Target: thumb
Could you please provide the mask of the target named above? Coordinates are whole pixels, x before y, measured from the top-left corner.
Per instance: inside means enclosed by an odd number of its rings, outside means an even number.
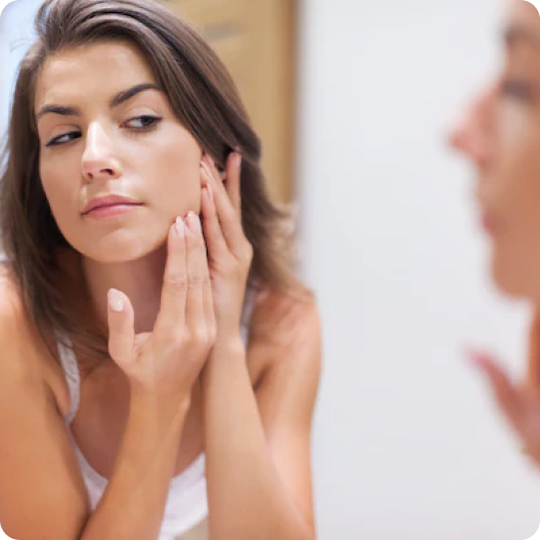
[[[117,289],[111,288],[108,292],[108,320],[109,336],[108,347],[111,358],[122,368],[132,362],[133,362],[135,337],[134,332],[134,312],[128,297]]]

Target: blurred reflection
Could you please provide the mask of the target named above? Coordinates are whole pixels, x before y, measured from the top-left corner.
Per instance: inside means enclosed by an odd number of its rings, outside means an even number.
[[[451,145],[470,159],[477,172],[476,198],[481,212],[481,223],[492,244],[492,277],[500,290],[509,296],[528,300],[537,310],[531,325],[529,354],[528,377],[523,383],[515,384],[487,352],[471,352],[472,362],[482,370],[493,389],[500,409],[509,421],[525,445],[524,451],[529,454],[536,465],[540,466],[540,153],[540,20],[537,9],[531,3],[521,0],[513,0],[508,10],[506,29],[504,33],[505,57],[503,69],[499,76],[474,102],[450,136]]]

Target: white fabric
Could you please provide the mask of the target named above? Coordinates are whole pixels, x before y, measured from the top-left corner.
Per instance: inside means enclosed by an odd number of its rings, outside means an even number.
[[[207,540],[208,536],[207,527],[207,518],[208,512],[205,469],[205,453],[203,452],[180,474],[172,478],[159,537],[158,540]],[[60,359],[64,370],[70,393],[71,405],[69,413],[65,420],[89,496],[92,510],[95,509],[107,486],[108,480],[99,474],[88,462],[75,441],[71,428],[71,424],[78,410],[80,397],[80,374],[76,358],[67,335],[61,335],[67,344],[65,347],[59,338],[57,342]],[[244,309],[243,322],[241,330],[244,341],[247,347],[248,331],[248,324],[253,306],[254,295],[249,295]]]
[[[177,536],[182,534],[194,527],[208,515],[205,470],[205,454],[201,453],[181,474],[171,478],[170,488],[166,504],[159,540],[175,540]],[[75,441],[70,425],[77,412],[80,393],[80,379],[76,360],[72,349],[64,346],[58,341],[59,353],[69,386],[72,405],[68,416],[65,420],[68,426],[71,439],[82,474],[90,499],[92,512],[95,509],[107,486],[108,480],[99,474],[88,462]]]

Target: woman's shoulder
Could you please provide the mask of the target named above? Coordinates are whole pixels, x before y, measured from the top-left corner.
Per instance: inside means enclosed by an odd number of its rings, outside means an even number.
[[[0,345],[3,351],[0,369],[4,375],[9,374],[15,377],[28,380],[37,378],[50,389],[57,403],[59,410],[63,415],[69,406],[69,393],[62,369],[52,356],[46,344],[41,337],[37,329],[28,316],[19,289],[6,265],[0,262]],[[50,337],[47,341],[48,346],[56,351],[56,345]]]
[[[291,357],[283,351],[294,352],[294,348],[300,346],[306,341],[317,341],[319,330],[319,315],[314,292],[304,287],[286,291],[282,291],[266,288],[259,291],[255,301],[249,328],[248,363],[251,372],[257,375],[251,378],[257,381],[257,387],[264,377]]]
[[[305,322],[314,316],[318,316],[318,310],[314,291],[304,287],[298,287],[289,291],[282,291],[266,288],[261,290],[256,297],[250,323],[251,336],[273,342],[276,338],[283,340],[292,337]]]
[[[23,301],[18,288],[10,272],[5,264],[0,264],[0,338],[4,341],[3,346],[9,346],[10,349],[19,350],[30,345],[28,341],[28,321],[23,308]],[[9,362],[7,367],[24,369],[24,366],[19,363],[12,365]]]

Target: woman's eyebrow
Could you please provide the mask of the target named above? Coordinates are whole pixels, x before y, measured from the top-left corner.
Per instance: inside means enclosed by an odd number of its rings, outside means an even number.
[[[143,83],[121,92],[112,98],[109,103],[109,108],[111,109],[125,102],[141,92],[148,90],[156,90],[162,93],[162,89],[158,85],[151,83]],[[70,106],[64,106],[49,104],[42,107],[36,116],[36,122],[47,113],[56,114],[66,116],[81,116],[81,111],[78,107]]]

